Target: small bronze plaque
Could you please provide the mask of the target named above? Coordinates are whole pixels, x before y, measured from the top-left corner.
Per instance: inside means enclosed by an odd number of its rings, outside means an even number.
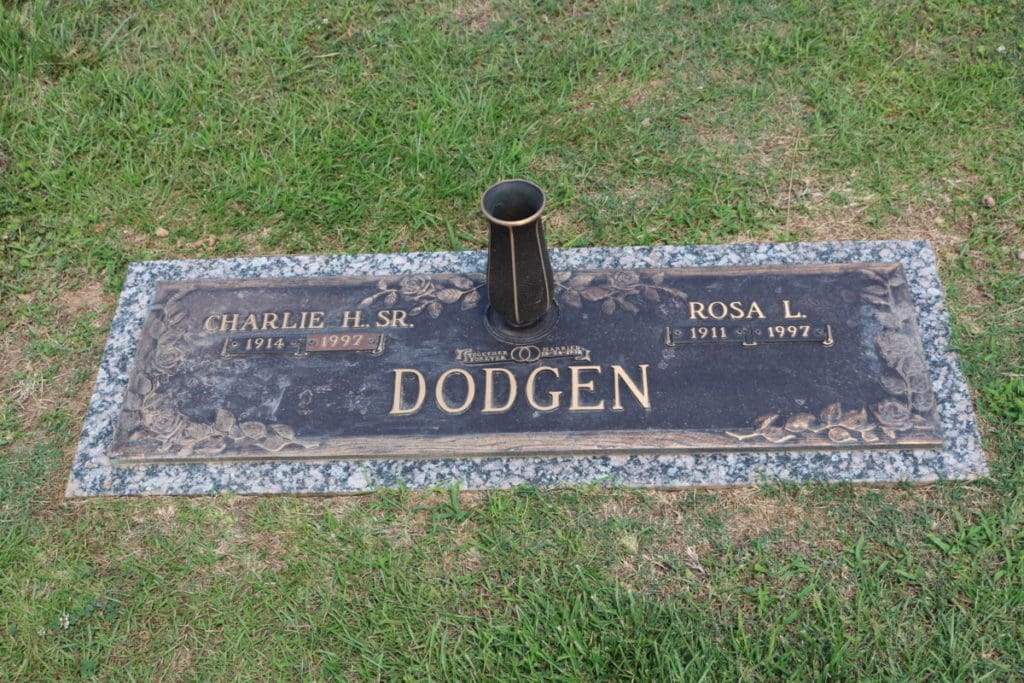
[[[517,343],[502,340],[489,326],[483,276],[472,274],[276,280],[161,282],[144,327],[112,450],[115,462],[257,459],[481,456],[501,454],[567,454],[933,447],[941,445],[932,387],[902,266],[898,263],[716,268],[710,269],[565,272],[554,274],[557,320],[543,338]]]

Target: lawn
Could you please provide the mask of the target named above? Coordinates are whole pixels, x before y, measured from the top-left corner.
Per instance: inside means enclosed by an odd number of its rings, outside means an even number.
[[[26,1],[0,5],[0,680],[793,680],[856,679],[1011,680],[1024,675],[1024,1],[817,2],[471,0],[462,3]],[[486,243],[478,196],[492,181],[516,176],[533,179],[549,193],[548,238],[555,247],[852,239],[929,239],[936,250],[953,320],[953,341],[973,391],[992,475],[987,479],[922,487],[767,486],[670,492],[608,488],[392,491],[349,497],[238,497],[63,500],[63,488],[127,264],[138,259],[478,249]]]

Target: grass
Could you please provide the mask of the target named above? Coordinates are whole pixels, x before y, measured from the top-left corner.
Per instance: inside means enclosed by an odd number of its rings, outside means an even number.
[[[1007,680],[1024,677],[1024,236],[1024,81],[1023,4],[938,0],[926,3],[554,2],[376,3],[29,2],[0,4],[0,612],[0,676],[3,680],[502,679],[872,679]],[[126,265],[131,260],[252,254],[362,252],[480,248],[479,192],[495,179],[528,176],[547,190],[549,241],[556,246],[705,243],[751,240],[927,238],[936,246],[954,323],[954,343],[972,387],[993,476],[985,480],[917,488],[768,486],[724,491],[657,492],[591,488],[474,493],[389,491],[351,498],[242,498],[64,501],[61,493]]]

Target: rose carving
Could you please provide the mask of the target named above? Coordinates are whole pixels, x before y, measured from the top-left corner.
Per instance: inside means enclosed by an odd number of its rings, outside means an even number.
[[[871,282],[863,291],[862,299],[875,307],[875,318],[881,329],[873,339],[887,369],[880,378],[881,387],[892,396],[866,408],[844,412],[838,402],[825,407],[818,416],[807,413],[792,415],[784,423],[782,436],[776,426],[779,414],[754,419],[754,429],[748,433],[726,433],[739,440],[762,439],[774,443],[781,443],[820,433],[834,444],[877,443],[881,438],[896,439],[897,433],[930,426],[926,414],[935,406],[927,365],[921,357],[913,317],[913,308],[903,300],[899,301],[892,291],[907,284],[897,270],[883,274],[865,268],[861,272]]]
[[[462,309],[469,309],[477,305],[481,299],[479,291],[484,285],[465,275],[437,275],[433,276],[419,275],[409,275],[401,278],[396,285],[392,279],[383,279],[378,282],[378,291],[360,301],[360,306],[370,306],[378,303],[389,306],[401,303],[411,306],[408,310],[409,316],[415,316],[425,312],[434,319],[440,317],[446,305],[459,303]]]
[[[174,373],[184,365],[186,358],[185,352],[172,343],[161,340],[152,356],[150,366],[162,374],[167,375]]]
[[[556,287],[560,293],[561,302],[573,308],[581,308],[585,302],[599,303],[602,312],[610,315],[621,309],[629,313],[638,313],[641,298],[651,302],[660,302],[663,296],[684,301],[687,297],[686,292],[663,285],[665,272],[648,273],[644,271],[624,270],[610,273],[585,273],[559,272],[555,274]]]
[[[425,276],[421,275],[414,275],[402,278],[400,282],[400,291],[403,296],[411,298],[417,298],[427,294],[433,291],[433,284],[431,280]]]
[[[910,420],[911,416],[911,412],[904,403],[892,399],[888,399],[872,407],[872,411],[880,425],[894,429],[898,429],[906,427]]]
[[[148,330],[154,342],[140,359],[140,366],[152,370],[149,375],[140,373],[129,385],[125,403],[138,417],[133,420],[129,438],[132,442],[159,441],[159,451],[171,451],[179,458],[212,456],[223,451],[231,444],[274,452],[288,446],[314,447],[320,444],[305,441],[297,437],[291,427],[281,424],[266,424],[256,421],[238,423],[233,413],[219,408],[212,423],[192,420],[180,411],[173,397],[166,393],[164,379],[179,370],[188,360],[187,354],[177,344],[183,337],[173,328],[185,319],[180,293],[175,293],[163,307],[154,307],[155,316]],[[419,286],[415,281],[409,286]]]

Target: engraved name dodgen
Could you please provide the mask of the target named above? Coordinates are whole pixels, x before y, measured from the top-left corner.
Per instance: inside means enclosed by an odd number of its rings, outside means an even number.
[[[926,447],[940,443],[930,379],[919,340],[915,311],[899,264],[851,264],[836,266],[749,267],[728,269],[565,272],[553,275],[559,322],[544,339],[520,345],[496,339],[485,323],[487,303],[481,274],[452,274],[316,279],[166,282],[159,285],[144,328],[115,435],[114,461],[215,459],[392,457],[564,453]]]

